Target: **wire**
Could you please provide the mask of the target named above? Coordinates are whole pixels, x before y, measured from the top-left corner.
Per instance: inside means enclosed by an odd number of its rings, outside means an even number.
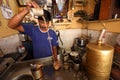
[[[57,36],[59,39],[62,45],[63,45],[63,42],[60,36],[60,34],[59,30],[56,30],[57,34],[58,32]]]

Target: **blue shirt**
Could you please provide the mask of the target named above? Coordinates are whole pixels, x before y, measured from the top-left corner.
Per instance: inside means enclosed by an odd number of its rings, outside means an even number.
[[[58,39],[55,32],[51,29],[48,30],[48,32],[42,32],[40,31],[38,26],[34,26],[33,24],[29,23],[30,24],[26,23],[23,23],[22,25],[25,31],[25,34],[29,35],[31,37],[33,45],[33,57],[36,58],[40,58],[47,57],[52,55],[52,53],[51,49],[50,44],[53,46],[58,46]],[[48,35],[49,32],[50,37]],[[49,41],[50,38],[50,42]]]

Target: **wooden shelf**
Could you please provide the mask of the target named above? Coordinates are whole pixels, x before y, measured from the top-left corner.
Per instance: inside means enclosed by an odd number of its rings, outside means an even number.
[[[63,23],[53,23],[54,26],[66,26],[71,24],[71,22],[67,22]]]

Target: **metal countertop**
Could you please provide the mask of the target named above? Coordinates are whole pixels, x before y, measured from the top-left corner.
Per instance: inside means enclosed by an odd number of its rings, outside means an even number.
[[[32,75],[30,67],[30,64],[42,64],[44,65],[43,70],[43,77],[39,80],[80,80],[80,76],[79,78],[78,76],[79,79],[76,79],[75,75],[72,69],[70,69],[66,70],[61,67],[61,69],[57,71],[54,70],[52,62],[52,58],[50,57],[43,59],[37,59],[25,61],[16,63],[9,66],[9,67],[0,78],[0,80],[17,80],[16,78],[22,75],[29,75],[33,76]]]

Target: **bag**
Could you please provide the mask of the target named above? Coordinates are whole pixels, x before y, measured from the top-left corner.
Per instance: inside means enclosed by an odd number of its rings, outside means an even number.
[[[9,6],[8,2],[7,0],[7,4],[2,3],[1,8],[2,14],[4,18],[9,19],[12,17],[13,17],[13,13],[10,7]]]

